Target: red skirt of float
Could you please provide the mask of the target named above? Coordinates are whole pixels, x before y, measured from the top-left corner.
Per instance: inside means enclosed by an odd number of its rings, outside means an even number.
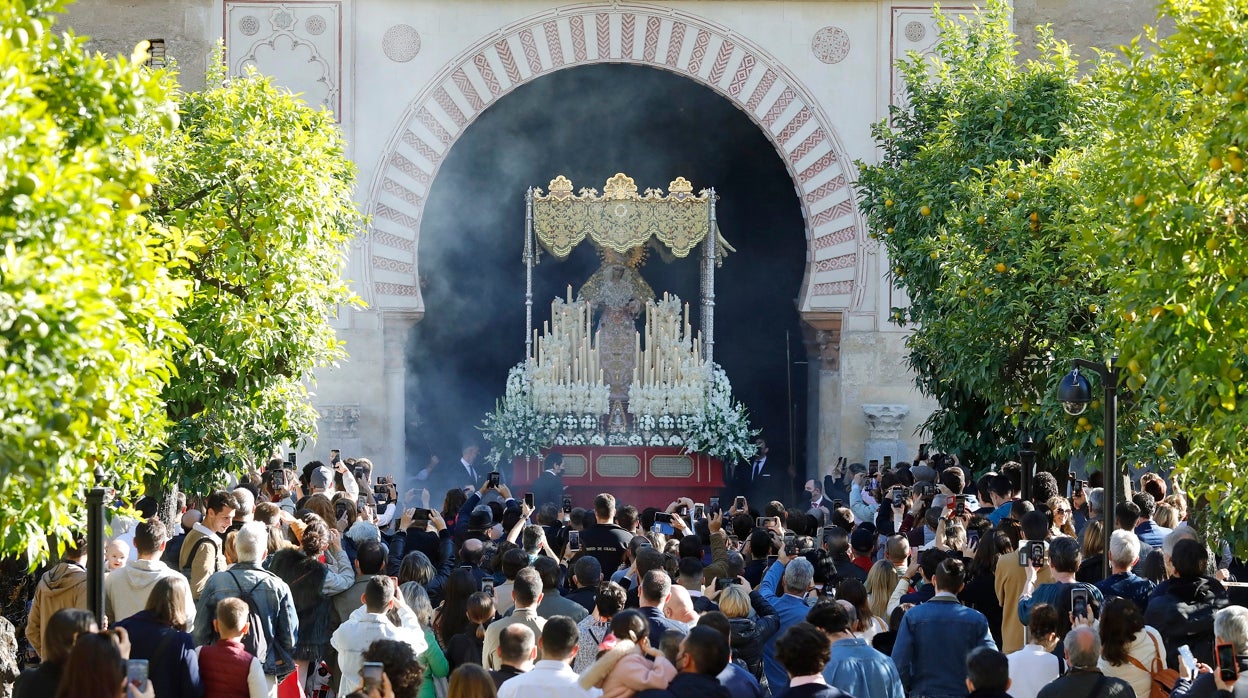
[[[720,460],[704,454],[686,453],[679,447],[590,446],[561,446],[554,449],[563,454],[565,470],[563,480],[567,493],[572,496],[574,506],[592,509],[594,497],[601,493],[610,493],[622,504],[632,504],[640,510],[649,507],[664,508],[678,497],[690,497],[694,502],[707,503],[708,497],[720,495],[724,484],[724,467]],[[542,472],[542,458],[517,458],[514,462],[512,493],[518,498]]]

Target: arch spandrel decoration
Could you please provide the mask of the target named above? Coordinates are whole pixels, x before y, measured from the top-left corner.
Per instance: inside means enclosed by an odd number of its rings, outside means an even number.
[[[372,220],[368,244],[369,303],[381,309],[424,310],[416,273],[417,243],[422,215],[432,181],[457,138],[491,104],[520,85],[563,68],[600,63],[627,63],[667,70],[709,87],[731,101],[764,131],[783,160],[797,190],[805,222],[808,250],[800,307],[803,311],[851,308],[862,300],[865,272],[859,245],[866,238],[851,186],[852,163],[820,105],[778,60],[740,34],[702,18],[667,8],[642,5],[579,5],[536,14],[503,28],[450,61],[411,104],[390,141],[369,192]]]

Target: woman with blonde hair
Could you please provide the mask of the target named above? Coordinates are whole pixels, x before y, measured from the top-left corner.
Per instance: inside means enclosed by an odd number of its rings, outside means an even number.
[[[1051,533],[1053,537],[1059,536],[1078,537],[1073,523],[1072,508],[1070,502],[1065,498],[1058,495],[1049,499],[1047,503],[1049,510],[1051,525]]]
[[[898,573],[892,563],[886,560],[879,560],[871,567],[866,580],[866,587],[868,594],[868,604],[873,615],[878,618],[886,618],[888,614],[888,603],[898,583]]]
[[[747,587],[733,582],[724,587],[713,599],[720,605],[720,610],[729,620],[732,655],[746,664],[747,669],[758,679],[762,679],[763,647],[778,631],[780,622],[776,609],[757,591],[749,591]]]
[[[855,626],[855,634],[869,644],[875,635],[888,630],[887,622],[880,616],[875,615],[869,603],[869,595],[866,587],[862,581],[852,578],[844,578],[836,588],[836,598],[847,602],[854,606],[857,616],[857,622]]]

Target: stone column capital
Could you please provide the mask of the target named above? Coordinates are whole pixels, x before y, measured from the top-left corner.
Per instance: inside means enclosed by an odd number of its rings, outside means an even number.
[[[903,421],[908,415],[910,411],[909,406],[898,404],[863,404],[862,408],[867,422],[869,439],[888,440],[898,440]]]

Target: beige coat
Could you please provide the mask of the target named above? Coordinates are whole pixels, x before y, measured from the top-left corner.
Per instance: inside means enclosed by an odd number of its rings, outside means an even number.
[[[26,636],[36,653],[43,657],[43,629],[49,619],[58,611],[65,608],[87,608],[87,575],[84,567],[75,562],[62,561],[47,571],[41,578],[36,589],[26,627]]]

